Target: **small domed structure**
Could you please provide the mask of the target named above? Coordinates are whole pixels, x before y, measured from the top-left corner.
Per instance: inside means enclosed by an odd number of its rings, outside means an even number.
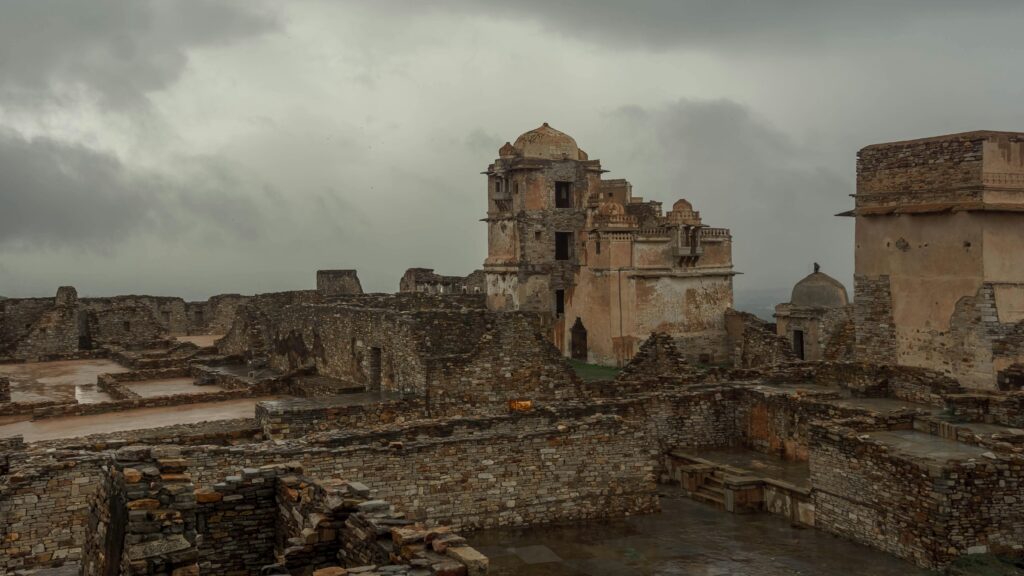
[[[795,307],[807,307],[836,308],[845,306],[849,303],[846,288],[841,282],[824,273],[820,272],[820,267],[815,263],[815,271],[798,282],[793,289],[790,304]]]
[[[575,140],[570,136],[551,127],[545,122],[542,126],[524,133],[516,139],[514,146],[523,157],[557,160],[567,159],[580,160],[580,151]]]
[[[693,212],[693,208],[691,203],[684,199],[679,199],[673,204],[672,209],[673,212]]]

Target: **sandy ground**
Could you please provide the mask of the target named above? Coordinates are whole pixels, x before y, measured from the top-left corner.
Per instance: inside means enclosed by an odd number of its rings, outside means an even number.
[[[206,347],[213,346],[215,341],[223,337],[223,335],[191,335],[187,336],[179,336],[175,339],[180,342],[189,342],[201,347]]]
[[[91,403],[111,400],[110,397],[96,388],[96,379],[99,374],[124,372],[130,370],[110,360],[96,359],[0,365],[0,376],[10,377],[12,401],[19,402],[38,402],[50,400],[69,400],[76,399],[81,403]]]
[[[0,438],[22,434],[26,442],[78,437],[94,434],[153,428],[172,425],[196,423],[205,421],[253,417],[255,404],[260,401],[276,399],[274,396],[154,408],[147,408],[85,416],[76,416],[17,422],[0,425]]]

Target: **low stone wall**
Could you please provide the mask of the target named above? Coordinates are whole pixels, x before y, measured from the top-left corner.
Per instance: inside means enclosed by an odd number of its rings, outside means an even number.
[[[850,429],[836,426],[815,426],[812,430],[811,477],[817,527],[910,560],[923,567],[942,567],[963,554],[994,552],[1023,553],[1020,535],[1024,529],[1024,459],[1019,455],[998,455],[988,452],[984,458],[952,462],[926,461],[898,454],[885,445]]]
[[[300,438],[310,433],[327,430],[357,430],[382,425],[405,422],[426,418],[425,403],[413,400],[402,400],[384,401],[368,404],[352,404],[343,396],[338,398],[308,399],[288,399],[259,402],[256,407],[256,419],[267,439],[278,440]]]
[[[82,437],[35,442],[30,445],[33,450],[45,450],[50,449],[98,452],[114,449],[133,444],[162,445],[210,445],[227,446],[259,442],[264,439],[261,429],[254,418],[221,420],[184,424],[153,428],[96,434]]]
[[[945,397],[945,406],[948,412],[956,419],[968,422],[975,422],[997,424],[1017,428],[1024,428],[1024,392],[1019,391],[1000,394],[961,394],[949,395]]]
[[[320,439],[321,445],[295,441],[254,446],[186,448],[199,486],[211,485],[228,470],[286,460],[297,460],[311,476],[347,478],[363,482],[382,497],[392,502],[413,519],[433,519],[462,529],[613,517],[658,510],[654,472],[658,447],[641,426],[615,416],[597,415],[572,421],[552,421],[542,416],[514,415],[500,417],[411,424],[374,432],[339,433]]]

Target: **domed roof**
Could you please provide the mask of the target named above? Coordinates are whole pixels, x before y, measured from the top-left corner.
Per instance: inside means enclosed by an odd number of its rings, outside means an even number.
[[[580,160],[580,151],[574,139],[570,136],[551,127],[545,122],[542,126],[520,135],[514,143],[514,147],[525,157],[540,158],[554,160],[569,159]]]
[[[672,209],[673,212],[692,212],[693,208],[691,203],[684,199],[679,199],[673,204]]]
[[[848,298],[845,286],[841,283],[827,274],[820,272],[818,266],[815,264],[815,272],[800,280],[793,288],[790,304],[794,306],[811,307],[822,307],[833,308],[848,305]]]

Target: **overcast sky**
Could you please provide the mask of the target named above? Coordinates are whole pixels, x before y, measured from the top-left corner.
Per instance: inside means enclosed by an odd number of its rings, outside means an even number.
[[[666,202],[687,197],[710,225],[732,228],[738,301],[780,300],[814,262],[849,285],[852,279],[852,220],[832,216],[853,206],[855,151],[866,144],[976,129],[1023,130],[1024,1],[909,0],[521,0],[233,1],[199,0],[0,0],[0,295],[52,295],[60,284],[74,284],[82,295],[146,293],[199,299],[222,291],[247,293],[310,288],[317,268],[357,268],[366,290],[396,291],[401,273],[409,266],[433,267],[442,274],[465,274],[481,265],[486,251],[484,170],[502,143],[545,122],[571,135],[616,178],[628,178],[639,196]]]

